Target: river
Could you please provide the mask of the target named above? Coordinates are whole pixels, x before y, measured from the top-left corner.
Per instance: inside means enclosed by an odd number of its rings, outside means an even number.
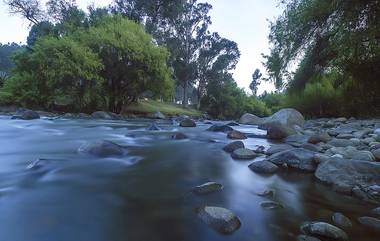
[[[331,223],[331,215],[335,212],[341,212],[353,220],[353,228],[347,232],[351,240],[370,241],[379,240],[379,236],[360,226],[355,218],[368,214],[373,206],[350,197],[337,194],[314,180],[313,175],[294,172],[284,172],[270,176],[257,175],[248,168],[251,161],[236,161],[221,149],[229,142],[225,134],[205,131],[210,125],[199,123],[196,128],[182,128],[165,121],[159,124],[163,131],[147,131],[146,127],[152,122],[147,120],[114,121],[106,120],[95,120],[41,119],[28,121],[13,120],[3,115],[0,119],[0,241],[223,241],[228,240],[251,241],[285,241],[296,240],[301,222],[317,220]],[[204,224],[196,215],[195,209],[203,205],[219,206],[232,210],[242,221],[242,227],[231,235],[221,235]],[[113,141],[125,147],[128,153],[122,158],[95,158],[78,152],[78,148],[86,142],[103,139]],[[209,181],[213,181],[223,184],[224,188],[221,192],[199,196],[189,192],[193,187]],[[269,200],[256,194],[266,189],[276,190],[274,200],[283,204],[284,208],[276,210],[264,210],[259,203]],[[271,144],[263,139],[250,138],[244,141],[249,149],[261,144],[267,148]],[[183,132],[191,138],[185,140],[171,140],[170,135],[176,131]],[[247,133],[261,134],[261,130],[247,126],[233,127]]]

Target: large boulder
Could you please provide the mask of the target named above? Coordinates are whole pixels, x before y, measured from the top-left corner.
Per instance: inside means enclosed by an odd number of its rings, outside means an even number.
[[[248,166],[253,171],[257,173],[266,174],[271,174],[277,172],[278,168],[279,167],[271,162],[267,161],[263,160],[265,161],[260,161],[254,162]]]
[[[274,154],[267,158],[265,160],[273,163],[279,166],[283,166],[285,165],[291,168],[293,168],[302,171],[309,172],[313,172],[317,169],[317,165],[314,161],[314,158],[315,152],[301,148],[295,148],[288,150],[284,151]]]
[[[39,119],[40,117],[40,115],[36,112],[31,110],[25,109],[17,111],[15,115],[11,117],[13,118],[12,119],[28,120]]]
[[[199,208],[198,207],[197,212],[198,216],[202,221],[215,230],[223,234],[230,234],[240,228],[241,224],[241,223],[238,217],[231,211],[227,209],[219,207],[207,206]]]
[[[331,157],[320,163],[315,173],[315,177],[320,181],[328,185],[333,186],[334,190],[344,193],[353,195],[361,199],[368,201],[380,203],[380,163],[365,161],[344,159],[340,158]]]
[[[296,110],[291,108],[285,108],[287,109],[282,109],[264,120],[263,124],[265,127],[268,123],[277,122],[289,127],[297,126],[302,127],[304,126],[305,120],[302,114]]]
[[[281,122],[270,122],[272,123],[267,123],[265,127],[267,131],[267,138],[275,140],[280,140],[285,138],[291,135],[296,134],[296,131],[292,128],[280,123]]]
[[[101,140],[97,141],[84,144],[80,147],[78,151],[82,153],[84,153],[99,157],[101,157],[122,156],[124,153],[124,149],[119,145],[113,142],[105,140]]]
[[[301,231],[306,234],[310,235],[314,235],[320,237],[336,240],[348,240],[348,236],[347,235],[344,231],[337,227],[327,223],[323,222],[305,222],[301,227]]]
[[[263,123],[264,121],[263,119],[257,116],[252,114],[247,113],[240,117],[239,123],[243,124],[252,125],[259,125]]]

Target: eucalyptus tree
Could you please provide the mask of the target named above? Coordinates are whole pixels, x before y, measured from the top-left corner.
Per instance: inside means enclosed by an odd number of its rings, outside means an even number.
[[[256,69],[252,75],[252,81],[249,86],[249,87],[252,92],[252,94],[256,96],[257,94],[258,86],[259,86],[261,82],[262,74],[259,69]]]

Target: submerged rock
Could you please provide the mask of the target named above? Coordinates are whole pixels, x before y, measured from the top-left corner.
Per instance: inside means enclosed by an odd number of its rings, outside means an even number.
[[[223,189],[223,185],[218,183],[212,182],[208,182],[201,185],[197,186],[193,189],[193,192],[197,194],[208,194],[214,192],[221,191]]]
[[[187,118],[183,119],[180,123],[180,126],[183,127],[196,127],[196,125],[195,121],[189,118]]]
[[[348,229],[352,227],[352,223],[349,218],[348,218],[341,213],[334,213],[332,216],[332,220],[336,226],[337,226],[343,229]]]
[[[243,142],[241,141],[235,141],[233,142],[232,142],[226,145],[223,149],[225,151],[231,153],[238,149],[243,148],[245,147]]]
[[[244,133],[234,130],[229,132],[228,131],[227,138],[232,139],[247,139],[247,137]]]
[[[271,162],[265,161],[256,161],[258,162],[254,162],[248,166],[253,171],[257,173],[267,174],[271,174],[277,172],[278,168],[279,167]]]
[[[275,195],[275,191],[271,189],[268,189],[264,190],[260,192],[256,193],[257,195],[262,197],[273,198]]]
[[[315,235],[319,237],[319,236],[336,240],[348,240],[348,236],[347,235],[344,231],[337,227],[327,223],[323,222],[306,222],[308,223],[304,223],[301,227],[301,231],[306,234],[309,235]]]
[[[172,139],[179,140],[183,140],[188,138],[189,137],[184,134],[180,132],[177,132],[179,133],[174,133],[176,134],[172,135]]]
[[[233,128],[227,125],[215,124],[213,125],[207,129],[207,131],[218,132],[226,132],[233,131]]]
[[[84,153],[86,153],[94,156],[103,157],[117,156],[121,156],[125,153],[124,152],[123,148],[119,145],[113,142],[105,140],[101,140],[97,141],[84,144],[79,148],[79,152]]]
[[[238,217],[231,211],[227,209],[219,207],[207,206],[199,208],[198,207],[197,212],[198,216],[202,221],[215,230],[223,234],[230,234],[239,229],[241,225],[241,223]]]
[[[360,223],[365,226],[377,232],[380,232],[380,220],[376,218],[370,217],[359,217],[358,219],[359,223]]]
[[[261,202],[260,204],[262,208],[269,210],[271,210],[283,208],[283,205],[277,202],[271,201],[263,201],[265,202]]]
[[[156,124],[156,123],[152,123],[147,129],[149,131],[158,131],[162,129]]]
[[[256,158],[256,153],[249,149],[244,148],[240,148],[235,150],[234,150],[231,156],[232,156],[232,158],[240,160],[250,160]]]

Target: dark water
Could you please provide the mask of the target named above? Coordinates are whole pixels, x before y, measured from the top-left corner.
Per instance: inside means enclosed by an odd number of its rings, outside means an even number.
[[[209,126],[200,124],[197,128],[184,129],[168,124],[161,125],[166,131],[154,132],[145,131],[148,121],[50,120],[35,120],[31,121],[11,120],[7,117],[0,117],[0,241],[220,241],[229,240],[252,241],[292,241],[299,232],[299,225],[305,221],[317,220],[330,222],[332,213],[339,211],[353,219],[354,227],[348,233],[351,240],[371,241],[380,240],[378,235],[363,228],[355,221],[358,216],[366,215],[373,206],[335,193],[315,182],[312,175],[290,172],[271,176],[257,175],[248,169],[249,161],[234,161],[221,149],[228,141],[224,133],[211,133],[204,130]],[[228,236],[220,235],[202,223],[195,214],[194,209],[203,205],[221,206],[230,209],[240,217],[243,226],[236,232]],[[123,158],[93,158],[77,152],[78,147],[85,142],[100,139],[112,140],[126,147],[128,154]],[[208,181],[220,182],[225,186],[222,192],[204,196],[195,196],[189,192],[190,188]],[[274,200],[283,204],[285,209],[268,211],[261,208],[260,202],[268,200],[255,194],[269,188],[277,191]],[[174,141],[170,139],[171,133],[178,130],[190,136],[189,140]],[[264,139],[248,139],[245,144],[252,149],[257,145],[270,146]],[[237,129],[252,133],[260,132],[251,127],[238,127]],[[40,162],[32,163],[40,157]],[[213,144],[210,139],[218,141]]]

